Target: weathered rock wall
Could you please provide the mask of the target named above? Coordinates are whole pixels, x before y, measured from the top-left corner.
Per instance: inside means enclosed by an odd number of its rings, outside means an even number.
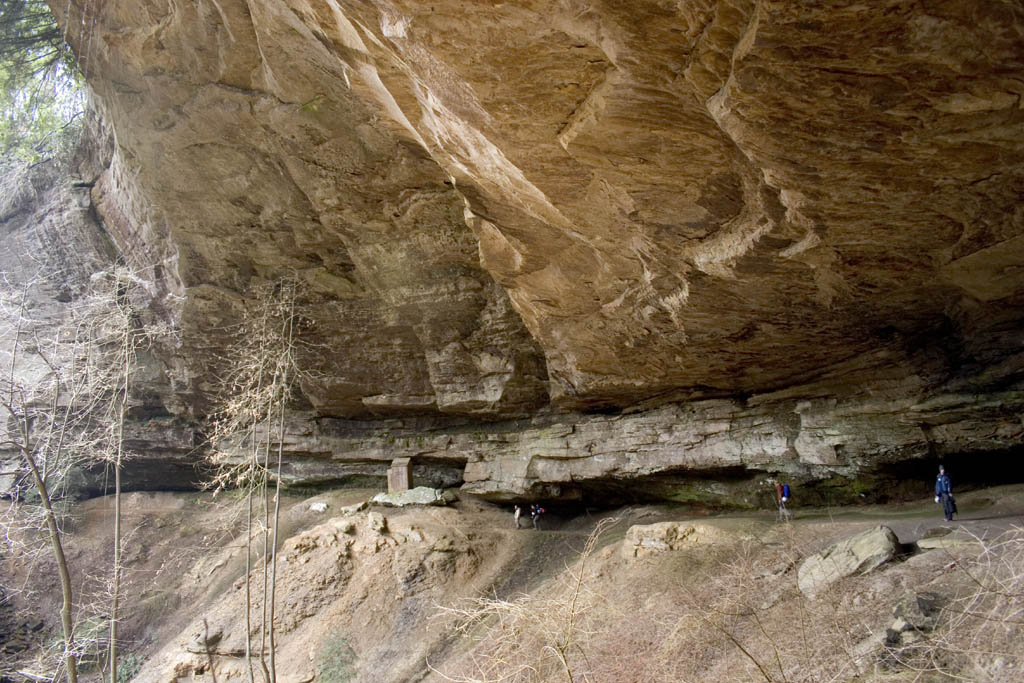
[[[666,405],[655,409],[615,415],[550,415],[505,422],[442,422],[429,418],[382,421],[297,420],[288,428],[286,481],[301,485],[343,481],[354,472],[382,474],[393,457],[413,457],[417,481],[439,486],[462,482],[465,491],[494,500],[583,500],[595,504],[637,500],[670,499],[726,506],[754,506],[775,490],[764,485],[768,475],[799,485],[801,502],[854,502],[864,493],[873,499],[904,496],[907,491],[850,486],[855,479],[892,483],[894,468],[914,476],[908,485],[927,496],[935,459],[973,455],[973,467],[960,470],[961,481],[998,481],[1020,475],[1020,468],[986,476],[983,456],[1019,450],[1024,434],[1024,392],[1019,390],[985,394],[947,391],[925,397],[904,381],[876,382],[855,392],[836,392],[822,386],[816,398],[780,393],[755,396],[745,401],[718,399]]]
[[[61,359],[50,357],[62,343],[68,346],[86,311],[91,276],[113,264],[118,254],[90,200],[97,160],[102,161],[103,132],[92,119],[91,137],[82,147],[78,165],[51,160],[32,165],[11,165],[0,177],[0,321],[0,362],[5,378],[14,378],[15,387],[28,387],[27,396],[54,376],[53,361],[59,366]],[[125,469],[128,489],[186,489],[196,487],[199,478],[195,468],[197,458],[195,425],[171,415],[167,406],[180,406],[164,360],[170,356],[167,347],[158,353],[156,349],[139,349],[140,364],[133,378],[135,387],[124,442],[129,454]],[[14,426],[5,411],[0,423],[0,497],[16,488],[25,473],[20,454],[5,437]],[[88,496],[101,494],[113,484],[102,463],[83,469],[76,464],[73,474],[60,489],[60,495]],[[160,305],[162,298],[155,289],[146,296],[149,302]],[[63,401],[73,388],[66,386]]]
[[[175,414],[202,415],[230,326],[242,314],[251,285],[295,272],[304,284],[313,354],[301,392],[314,420],[424,416],[432,425],[463,418],[585,425],[585,436],[549,438],[532,427],[453,457],[468,462],[467,488],[491,495],[520,495],[544,485],[666,471],[738,467],[846,470],[889,459],[980,448],[991,432],[999,450],[1019,444],[1024,288],[1024,15],[1018,3],[797,3],[767,0],[464,3],[405,0],[231,0],[180,4],[148,0],[53,3],[115,136],[111,160],[92,188],[92,200],[122,252],[154,270],[183,342],[173,371]],[[574,410],[618,410],[649,409],[648,416],[573,418]],[[379,459],[337,441],[331,458],[356,462]]]

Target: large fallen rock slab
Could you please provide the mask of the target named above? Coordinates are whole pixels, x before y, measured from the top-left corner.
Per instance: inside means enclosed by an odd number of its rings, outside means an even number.
[[[810,557],[798,569],[798,584],[800,591],[810,598],[814,597],[824,589],[840,579],[858,573],[866,573],[893,559],[899,553],[900,543],[894,532],[888,527],[878,526],[831,546],[825,550]]]
[[[419,486],[405,491],[389,493],[378,493],[370,500],[371,504],[389,507],[402,507],[410,505],[433,505],[442,506],[452,502],[452,495],[440,489]]]
[[[749,539],[754,537],[748,533],[724,529],[714,525],[682,521],[673,521],[644,525],[635,525],[629,528],[624,539],[621,552],[624,557],[633,558],[655,553],[679,550],[689,547]]]
[[[917,547],[922,550],[963,548],[972,546],[980,547],[982,543],[980,539],[962,530],[954,530],[947,528],[934,528],[926,532],[916,543]]]

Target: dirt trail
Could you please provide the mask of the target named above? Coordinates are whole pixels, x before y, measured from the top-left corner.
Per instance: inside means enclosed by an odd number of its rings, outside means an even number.
[[[956,495],[959,512],[951,523],[943,519],[941,506],[934,503],[931,497],[911,503],[825,509],[794,509],[796,523],[829,523],[855,526],[880,524],[892,528],[903,544],[916,542],[929,530],[942,527],[961,528],[982,539],[994,538],[1016,527],[1024,527],[1024,485],[1009,485],[965,492]]]

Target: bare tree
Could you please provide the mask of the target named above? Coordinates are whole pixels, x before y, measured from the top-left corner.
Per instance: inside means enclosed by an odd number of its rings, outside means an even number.
[[[60,614],[64,643],[63,659],[65,674],[69,683],[77,682],[77,664],[72,615],[73,595],[70,573],[53,500],[54,486],[60,484],[62,472],[69,467],[70,448],[67,437],[81,412],[84,399],[82,389],[65,375],[57,359],[62,355],[59,335],[49,349],[41,348],[27,316],[27,301],[30,283],[23,286],[19,300],[5,310],[11,325],[7,367],[0,393],[0,404],[6,416],[4,442],[18,451],[28,472],[44,513],[44,521],[60,581],[62,600]],[[19,372],[23,357],[37,374],[38,379],[29,379]],[[71,353],[71,375],[78,355],[72,348]],[[70,340],[73,345],[79,342],[75,334]],[[41,372],[41,366],[48,368],[50,373]]]
[[[0,382],[0,408],[6,415],[4,442],[18,451],[27,473],[30,487],[39,496],[62,589],[61,621],[64,637],[63,668],[68,681],[77,680],[79,658],[83,645],[76,636],[71,578],[54,501],[64,496],[68,473],[75,467],[106,463],[114,469],[114,553],[109,604],[102,610],[109,614],[108,660],[113,683],[116,679],[121,568],[120,477],[124,452],[124,430],[130,398],[132,374],[139,344],[154,333],[155,327],[141,324],[131,300],[142,281],[128,268],[118,267],[94,275],[86,291],[64,306],[60,325],[49,319],[33,320],[29,314],[28,290],[45,285],[41,279],[33,279],[21,289],[20,297],[0,300],[5,326],[0,332],[6,359],[5,375]]]
[[[121,580],[122,576],[121,477],[125,453],[125,429],[131,398],[134,371],[137,365],[139,346],[149,344],[153,338],[166,333],[164,327],[153,322],[144,325],[138,311],[143,282],[136,272],[122,265],[94,275],[82,314],[83,326],[87,333],[90,363],[88,370],[92,392],[104,410],[95,420],[100,437],[92,457],[103,462],[114,471],[113,563],[110,584],[108,661],[111,683],[117,683],[118,657],[118,636]]]
[[[297,308],[298,282],[293,276],[255,287],[244,316],[235,333],[235,342],[228,355],[232,360],[222,383],[220,406],[214,423],[211,441],[214,445],[212,460],[218,471],[211,485],[216,489],[241,488],[247,498],[245,599],[246,605],[246,657],[250,681],[254,681],[253,660],[253,611],[252,560],[255,534],[262,547],[256,547],[261,559],[261,590],[259,620],[259,661],[264,680],[273,683],[276,679],[276,649],[274,624],[277,551],[284,435],[288,406],[300,374],[297,333],[302,317]],[[271,457],[276,445],[276,458]]]

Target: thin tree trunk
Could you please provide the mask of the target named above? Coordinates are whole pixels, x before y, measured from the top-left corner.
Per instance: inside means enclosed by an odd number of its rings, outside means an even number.
[[[118,653],[117,647],[119,610],[119,593],[121,569],[121,513],[120,509],[121,477],[120,452],[115,467],[114,520],[114,567],[112,587],[109,646],[109,660],[111,669],[110,682],[117,683]]]
[[[246,484],[247,493],[246,550],[245,600],[246,604],[246,660],[249,682],[255,683],[255,675],[252,659],[252,587],[251,583],[252,561],[253,500],[257,479],[257,475],[260,469],[259,450],[260,441],[257,437],[257,427],[258,421],[254,419],[251,426],[251,436],[252,450],[248,465],[248,480]],[[265,364],[265,353],[261,352],[258,357],[258,367],[255,396],[260,396],[263,387]],[[261,652],[261,664],[265,680],[269,680],[266,667],[262,662],[262,649]],[[263,311],[263,327],[266,328],[266,312]],[[261,337],[261,350],[265,347]]]
[[[69,570],[49,494],[41,476],[35,460],[25,443],[22,447],[22,455],[29,468],[38,491],[45,514],[52,550],[57,563],[62,595],[61,620],[64,636],[66,677],[68,683],[77,683],[77,662],[74,650],[73,626],[71,612],[73,595]],[[24,435],[28,428],[26,424],[22,429]]]
[[[279,397],[278,446],[276,469],[275,494],[273,524],[272,556],[269,627],[270,631],[270,664],[272,683],[276,683],[276,664],[275,632],[274,625],[276,582],[276,557],[278,541],[278,530],[280,511],[281,477],[283,454],[284,427],[288,395],[289,377],[289,366],[291,359],[294,316],[294,293],[291,293],[290,306],[287,321],[287,332],[285,336],[285,348],[283,352],[286,356],[283,370],[282,391]]]
[[[117,683],[118,655],[117,638],[118,640],[119,598],[121,571],[121,474],[123,453],[124,433],[130,383],[131,364],[133,356],[133,343],[130,327],[122,340],[122,371],[124,379],[118,417],[118,429],[114,467],[115,481],[114,504],[114,549],[112,591],[110,618],[109,659],[111,669],[110,683]]]
[[[261,630],[260,659],[265,681],[272,683],[272,675],[266,660],[267,650],[267,639],[268,593],[269,589],[268,568],[270,510],[268,499],[267,478],[269,470],[269,459],[271,430],[272,408],[268,407],[266,425],[265,453],[261,476],[261,486],[263,510],[263,548],[262,561],[263,587],[261,618]]]
[[[252,662],[251,607],[251,573],[252,569],[251,552],[252,525],[253,515],[253,490],[250,485],[247,491],[247,515],[246,532],[247,536],[245,548],[245,594],[246,616],[245,621],[246,635],[245,639],[246,649],[246,660],[249,682],[255,683],[254,671]],[[254,472],[251,465],[250,473]]]
[[[284,400],[282,396],[280,410],[278,459],[276,468],[275,495],[272,527],[270,592],[269,597],[269,648],[271,683],[276,683],[276,655],[274,622],[275,610],[276,578],[276,565],[279,515],[280,507],[280,487],[283,444],[283,425],[285,412]]]
[[[246,610],[246,659],[248,675],[250,683],[256,683],[252,661],[252,589],[251,584],[252,558],[253,499],[256,476],[259,470],[259,439],[257,438],[256,421],[253,421],[251,429],[252,451],[248,469],[249,477],[246,486],[247,493],[246,497],[247,501],[246,542],[245,550],[246,556],[245,594]],[[263,377],[263,362],[261,358],[257,381],[256,396],[262,391]]]

